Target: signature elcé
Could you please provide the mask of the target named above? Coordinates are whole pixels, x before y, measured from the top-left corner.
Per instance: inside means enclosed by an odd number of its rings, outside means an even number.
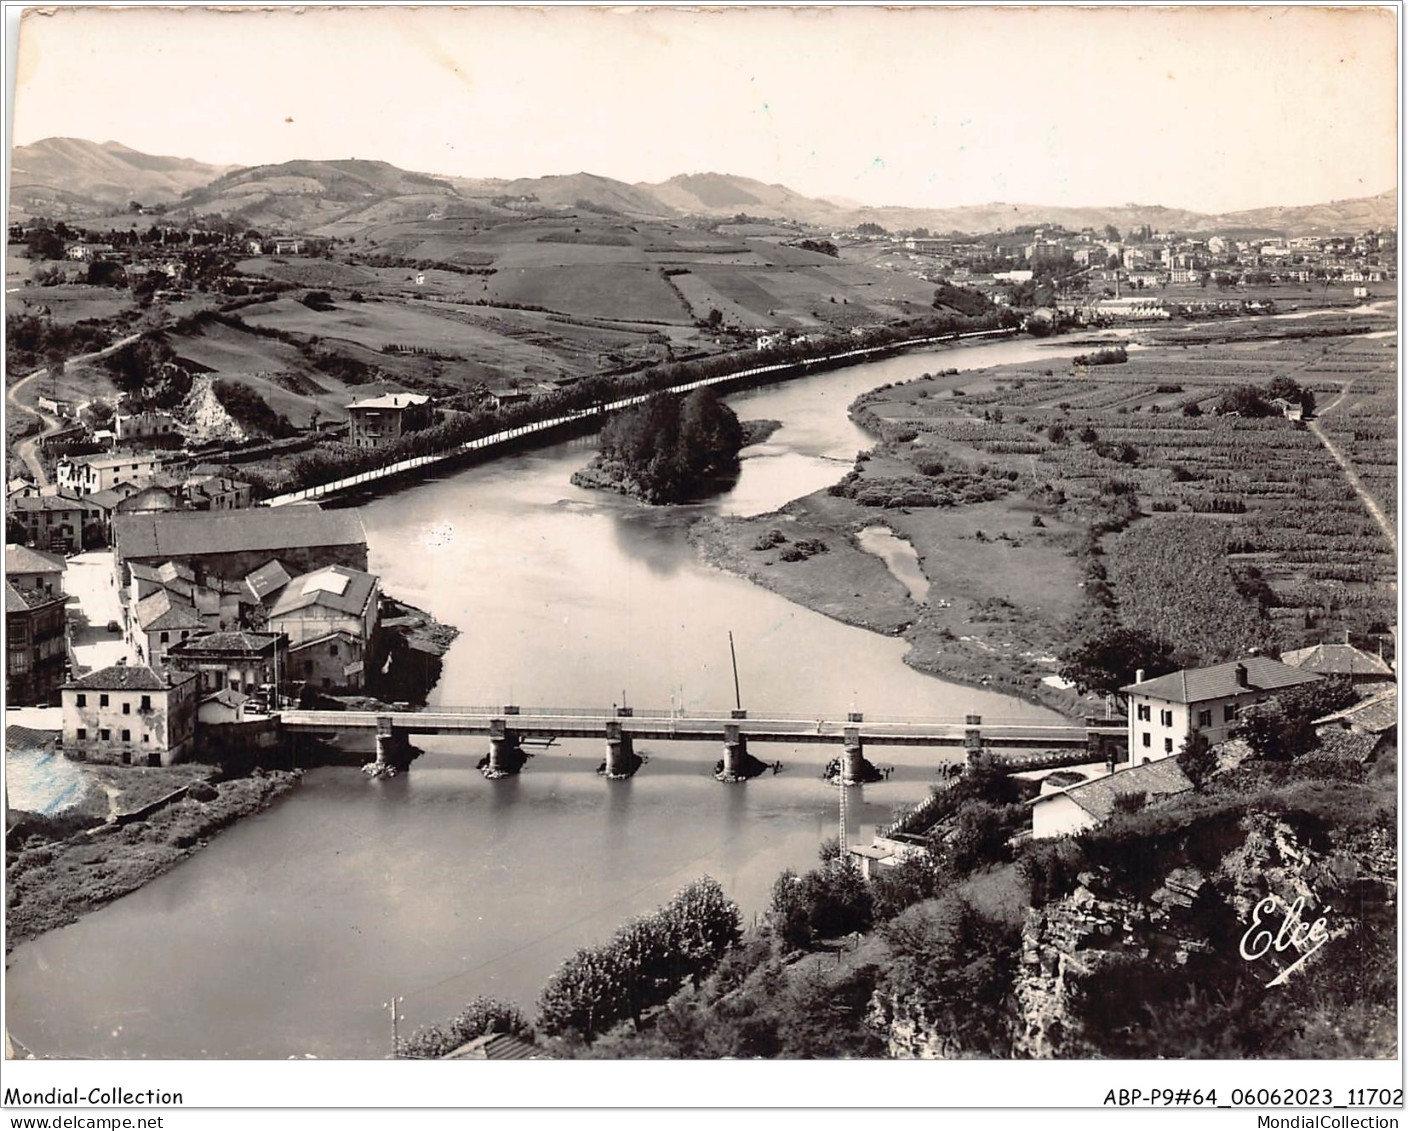
[[[1308,925],[1302,918],[1305,900],[1299,896],[1288,908],[1276,896],[1268,896],[1253,908],[1252,923],[1241,938],[1240,953],[1246,961],[1256,961],[1273,950],[1279,954],[1293,947],[1301,956],[1267,985],[1268,989],[1282,984],[1331,938],[1323,916]],[[1283,916],[1278,930],[1270,930],[1273,920],[1263,927],[1263,914],[1269,919],[1280,910]]]

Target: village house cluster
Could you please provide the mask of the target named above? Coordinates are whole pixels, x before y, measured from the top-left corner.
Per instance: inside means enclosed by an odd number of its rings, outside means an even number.
[[[201,724],[214,728],[258,723],[292,697],[314,693],[356,693],[365,689],[367,673],[384,659],[380,578],[367,571],[367,539],[357,512],[306,505],[272,509],[232,509],[220,514],[167,509],[118,514],[112,518],[112,587],[120,603],[121,619],[102,628],[120,639],[126,655],[99,670],[81,673],[69,643],[76,624],[66,618],[64,576],[69,564],[63,556],[17,543],[6,546],[7,704],[61,704],[65,752],[89,760],[158,765],[188,757]]]

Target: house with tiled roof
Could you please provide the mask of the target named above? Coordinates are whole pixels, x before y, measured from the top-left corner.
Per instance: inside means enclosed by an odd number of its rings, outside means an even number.
[[[78,552],[85,548],[85,529],[90,512],[96,511],[77,499],[60,494],[29,496],[12,496],[7,501],[7,517],[23,531],[25,543],[59,553]]]
[[[1199,732],[1215,745],[1228,739],[1243,710],[1252,705],[1264,702],[1283,691],[1319,681],[1320,676],[1263,656],[1250,657],[1198,669],[1184,669],[1146,681],[1140,671],[1135,682],[1120,689],[1128,700],[1129,746],[1132,764],[1175,755],[1190,736]]]
[[[364,672],[368,653],[373,649],[380,611],[379,579],[374,575],[340,566],[332,566],[291,579],[268,612],[267,630],[285,634],[289,640],[289,677],[316,687],[359,689],[364,686]]]
[[[166,653],[171,645],[208,632],[206,624],[194,605],[169,589],[162,588],[152,593],[137,604],[132,632],[141,659],[156,669],[166,665]]]
[[[223,631],[195,637],[173,644],[166,653],[167,666],[174,670],[200,674],[202,690],[207,693],[228,689],[250,694],[279,683],[281,674],[288,670],[288,640],[282,635],[241,631]]]
[[[349,423],[349,443],[358,448],[380,448],[393,444],[404,434],[427,427],[433,422],[433,412],[428,395],[398,392],[365,399],[349,404],[347,408]]]
[[[1115,812],[1124,797],[1135,805],[1141,798],[1144,804],[1191,790],[1192,784],[1173,759],[1161,759],[1119,770],[1114,773],[1043,794],[1029,803],[1032,811],[1032,838],[1038,839],[1075,834],[1103,823]]]
[[[147,765],[168,765],[188,758],[194,747],[198,702],[199,680],[195,673],[156,671],[145,665],[118,664],[67,683],[61,689],[64,751],[70,757],[80,760]]]
[[[7,581],[22,591],[35,591],[50,596],[60,596],[64,594],[63,575],[67,568],[67,560],[60,555],[16,544],[7,544],[4,551],[5,576]]]
[[[1346,643],[1324,643],[1283,653],[1280,661],[1300,670],[1327,677],[1346,676],[1355,687],[1371,688],[1397,682],[1392,668],[1383,658],[1361,650]]]
[[[1309,759],[1326,757],[1364,762],[1373,761],[1390,751],[1397,751],[1398,692],[1395,684],[1345,709],[1313,721],[1319,746],[1306,754]]]

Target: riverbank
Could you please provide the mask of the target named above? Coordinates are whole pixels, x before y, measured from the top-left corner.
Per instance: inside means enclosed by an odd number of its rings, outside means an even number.
[[[117,774],[142,772],[142,794],[189,787],[184,797],[143,818],[120,824],[121,812],[100,826],[53,840],[37,828],[26,836],[22,847],[15,845],[13,833],[7,840],[6,882],[7,896],[6,953],[21,943],[68,924],[140,888],[202,848],[214,836],[237,821],[258,812],[299,783],[298,771],[255,771],[249,776],[214,783],[185,766],[143,772],[129,767],[106,768]],[[124,802],[123,811],[136,811],[141,805]]]
[[[1219,418],[1216,405],[1230,388],[1291,373],[1323,403],[1322,423],[1357,448],[1358,474],[1376,477],[1371,489],[1387,514],[1395,497],[1391,469],[1393,404],[1393,341],[1365,332],[1364,323],[1392,325],[1391,314],[1359,314],[1347,329],[1333,314],[1307,312],[1290,328],[1276,318],[1159,329],[1122,363],[1090,367],[1057,357],[958,372],[952,369],[876,388],[854,400],[848,415],[877,441],[839,482],[758,517],[705,520],[691,534],[703,558],[820,613],[910,642],[906,663],[920,671],[1022,697],[1077,717],[1103,710],[1103,704],[1062,686],[1058,657],[1095,624],[1127,617],[1150,593],[1120,591],[1128,551],[1113,535],[1150,514],[1227,515],[1227,576],[1209,576],[1207,592],[1235,589],[1257,618],[1290,648],[1348,629],[1377,644],[1390,624],[1392,545],[1365,534],[1357,500],[1336,505],[1345,512],[1333,536],[1338,552],[1307,567],[1296,555],[1317,515],[1278,486],[1296,475],[1324,480],[1305,496],[1329,499],[1343,493],[1340,468],[1302,441],[1292,421]],[[916,605],[884,564],[855,541],[866,526],[884,526],[911,545],[929,587],[927,601]],[[1357,581],[1383,583],[1361,607],[1334,604],[1324,589],[1349,568]],[[823,554],[787,555],[782,538],[826,546]],[[1163,611],[1159,623],[1175,623],[1187,608]],[[1231,465],[1238,476],[1220,480],[1209,470]],[[1209,662],[1222,652],[1213,649],[1186,662]]]
[[[904,662],[919,671],[954,682],[1012,695],[1079,719],[1092,711],[1095,703],[1043,680],[1055,676],[1055,654],[1064,639],[1063,623],[1079,599],[1080,572],[1068,555],[1069,530],[1031,529],[1032,510],[1006,501],[955,510],[875,510],[821,491],[789,503],[776,513],[746,518],[705,518],[691,528],[690,537],[704,561],[745,578],[813,611],[880,634],[901,637],[910,645]],[[880,558],[860,548],[855,539],[861,528],[882,524],[914,546],[931,591],[927,604],[917,604]]]

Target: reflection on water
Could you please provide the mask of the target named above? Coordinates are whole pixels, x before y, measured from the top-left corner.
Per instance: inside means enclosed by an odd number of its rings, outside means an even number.
[[[720,750],[700,742],[640,744],[648,763],[630,782],[608,783],[594,772],[604,753],[595,742],[569,741],[535,753],[521,776],[488,783],[475,770],[483,739],[422,739],[426,753],[404,777],[373,783],[355,771],[322,768],[270,810],[229,830],[178,869],[90,917],[15,950],[7,986],[9,1024],[20,1043],[44,1055],[110,1057],[377,1057],[387,1053],[384,1001],[401,994],[410,1026],[448,1017],[481,992],[533,1006],[538,989],[565,956],[658,905],[701,873],[716,876],[750,919],[764,908],[779,870],[811,867],[822,838],[835,835],[838,793],[818,776],[831,751],[825,746],[760,746],[758,754],[787,768],[743,785],[721,786],[710,775]],[[432,699],[439,704],[609,705],[718,710],[734,702],[727,633],[735,635],[744,707],[818,717],[856,709],[878,714],[1052,718],[1042,708],[923,676],[903,665],[904,643],[839,624],[699,562],[685,535],[689,514],[764,512],[836,480],[868,439],[846,418],[846,407],[861,391],[934,368],[933,356],[918,354],[731,397],[741,418],[781,418],[786,426],[748,454],[733,492],[695,508],[660,512],[570,485],[570,474],[590,459],[591,444],[575,441],[512,457],[382,498],[363,508],[372,564],[386,590],[462,628]],[[890,780],[848,792],[849,834],[858,840],[926,792],[947,752],[883,747],[870,756],[897,769]],[[992,364],[1052,354],[1018,342],[946,354],[945,364]]]

